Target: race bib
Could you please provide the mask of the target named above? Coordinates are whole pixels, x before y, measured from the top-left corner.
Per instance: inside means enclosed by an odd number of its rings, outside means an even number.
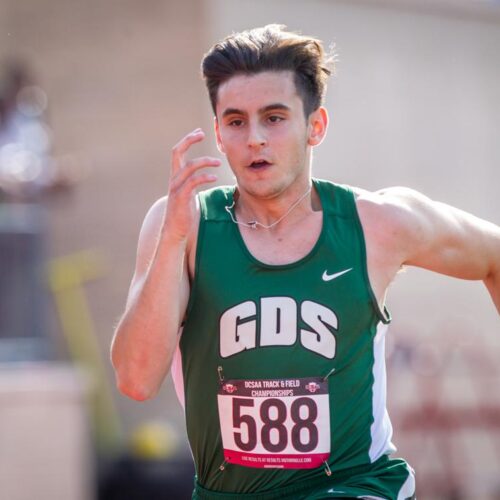
[[[328,382],[318,378],[246,380],[228,380],[221,383],[218,395],[218,406],[221,431],[225,460],[229,463],[258,468],[281,468],[302,469],[319,467],[330,456],[330,414],[328,390]]]

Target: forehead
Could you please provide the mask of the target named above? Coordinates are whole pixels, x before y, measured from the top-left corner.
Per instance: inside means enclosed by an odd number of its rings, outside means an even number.
[[[217,95],[217,116],[227,108],[235,108],[250,111],[254,109],[259,109],[271,103],[282,103],[287,105],[292,108],[295,106],[301,106],[302,102],[297,92],[293,72],[289,71],[268,71],[250,75],[239,74],[232,77],[220,86]]]

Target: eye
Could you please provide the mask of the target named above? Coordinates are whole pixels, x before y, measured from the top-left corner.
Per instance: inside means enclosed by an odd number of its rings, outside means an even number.
[[[239,127],[243,125],[243,120],[241,119],[233,119],[228,122],[228,125],[232,127]]]
[[[276,115],[272,115],[268,117],[268,121],[272,123],[278,123],[284,120],[285,119],[281,116]]]

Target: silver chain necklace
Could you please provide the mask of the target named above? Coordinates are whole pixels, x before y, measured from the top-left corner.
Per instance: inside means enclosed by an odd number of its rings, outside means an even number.
[[[278,219],[269,225],[266,225],[255,220],[254,221],[244,222],[238,221],[235,217],[232,211],[234,207],[236,202],[234,199],[230,206],[225,206],[225,209],[229,214],[231,218],[232,222],[252,229],[257,229],[257,225],[265,229],[270,229],[275,226],[291,213],[296,206],[311,192],[312,187],[309,187],[307,191],[291,205],[289,209]]]

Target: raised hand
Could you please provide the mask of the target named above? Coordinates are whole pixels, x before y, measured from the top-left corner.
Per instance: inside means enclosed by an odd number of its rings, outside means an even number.
[[[208,167],[217,167],[222,163],[219,159],[207,156],[200,157],[187,161],[185,157],[190,147],[194,144],[202,141],[206,137],[202,129],[196,129],[187,135],[172,148],[171,173],[168,194],[168,198],[165,216],[165,226],[171,238],[175,238],[181,241],[186,240],[196,219],[195,189],[201,185],[211,183],[217,180],[217,176],[209,173],[196,173],[202,169]]]

